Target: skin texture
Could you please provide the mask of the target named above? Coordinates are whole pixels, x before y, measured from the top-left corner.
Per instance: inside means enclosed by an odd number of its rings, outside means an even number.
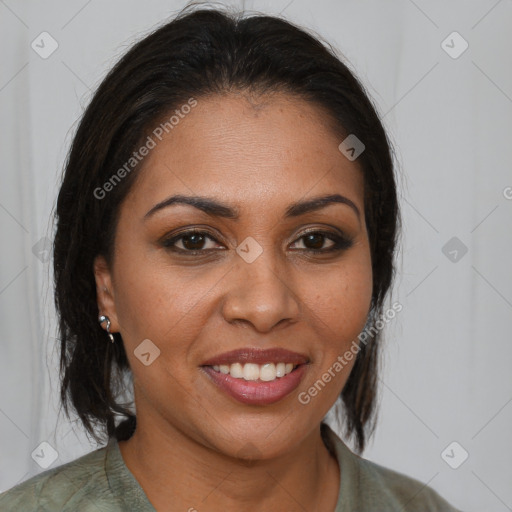
[[[342,390],[355,360],[346,365],[306,406],[298,402],[298,394],[309,389],[350,346],[364,327],[370,307],[372,288],[371,257],[364,216],[364,180],[357,163],[348,161],[338,149],[341,139],[333,131],[321,108],[283,93],[258,98],[234,94],[198,98],[198,104],[147,156],[140,174],[121,208],[111,269],[100,255],[95,262],[99,311],[112,319],[111,331],[121,333],[134,377],[137,429],[130,440],[119,443],[124,460],[157,510],[258,511],[262,510],[333,511],[338,497],[339,467],[321,440],[320,423]],[[300,387],[277,403],[261,406],[241,404],[218,389],[200,367],[202,363],[213,356],[242,347],[281,347],[307,355],[310,361]],[[160,210],[144,221],[145,214],[156,204],[174,194],[210,196],[239,209],[240,220],[215,218],[190,205],[174,205]],[[162,239],[192,226],[207,230],[215,239],[206,238],[199,255],[181,255],[162,245]],[[360,217],[346,204],[333,204],[295,218],[284,219],[284,212],[292,202],[335,193],[348,197],[358,208]],[[328,248],[334,244],[328,237],[309,244],[302,236],[312,228],[336,234],[336,228],[354,240],[350,248],[323,254],[308,253],[308,247]],[[251,264],[243,260],[234,249],[249,236],[258,241],[264,252]],[[144,366],[133,352],[144,339],[149,339],[162,351],[152,364]],[[197,247],[180,239],[175,246],[184,250]]]

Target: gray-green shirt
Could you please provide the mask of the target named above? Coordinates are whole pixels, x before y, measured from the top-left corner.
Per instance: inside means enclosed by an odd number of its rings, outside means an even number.
[[[0,512],[6,512],[134,512],[154,512],[155,510],[137,481],[124,463],[117,441],[112,437],[107,445],[68,463],[35,476],[0,495]],[[416,480],[361,458],[352,452],[329,427],[328,436],[333,446],[340,468],[340,484],[337,504],[334,512],[461,512],[451,506],[432,489]]]

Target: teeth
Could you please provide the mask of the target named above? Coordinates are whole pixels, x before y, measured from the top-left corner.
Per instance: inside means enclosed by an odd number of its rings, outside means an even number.
[[[260,370],[258,364],[248,363],[243,366],[243,372],[242,372],[244,380],[252,380],[250,381],[258,380],[260,375]]]
[[[262,365],[260,369],[259,370],[259,376],[260,380],[265,381],[272,381],[276,379],[277,378],[277,374],[276,367],[273,363],[267,363],[269,364]]]
[[[232,377],[239,378],[243,378],[243,368],[241,364],[239,363],[235,363],[230,366],[230,374]]]
[[[268,382],[283,377],[291,372],[296,365],[289,363],[280,362],[276,364],[270,363],[260,365],[252,363],[247,363],[243,365],[239,363],[235,363],[230,365],[217,365],[213,366],[214,370],[223,374],[228,374],[232,377],[242,379],[249,381],[254,381],[259,380]]]

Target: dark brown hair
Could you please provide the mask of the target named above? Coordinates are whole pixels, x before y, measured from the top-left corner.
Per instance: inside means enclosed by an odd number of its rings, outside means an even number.
[[[394,274],[393,260],[399,223],[399,215],[391,146],[374,107],[361,84],[331,47],[299,27],[277,17],[227,12],[223,9],[185,9],[175,18],[139,41],[121,58],[98,87],[80,122],[67,159],[55,212],[54,271],[55,301],[58,314],[61,349],[61,401],[67,415],[75,411],[89,434],[98,442],[113,435],[119,440],[129,438],[135,427],[135,418],[129,404],[118,400],[126,385],[126,375],[129,365],[119,332],[115,334],[118,343],[111,344],[99,323],[93,260],[100,253],[112,262],[113,243],[120,206],[134,182],[138,166],[115,185],[104,200],[95,193],[130,157],[158,120],[190,99],[238,91],[263,93],[285,92],[315,104],[330,116],[332,126],[341,137],[353,133],[367,146],[357,161],[364,176],[366,221],[372,259],[373,289],[369,327],[383,311],[383,301],[390,288]],[[375,329],[368,342],[361,345],[353,369],[341,394],[344,410],[342,417],[347,438],[354,436],[359,452],[364,449],[366,439],[375,427],[380,333]]]

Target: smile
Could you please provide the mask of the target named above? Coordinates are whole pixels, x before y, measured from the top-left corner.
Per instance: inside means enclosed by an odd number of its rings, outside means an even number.
[[[271,363],[260,365],[253,363],[246,363],[242,365],[241,363],[236,363],[229,365],[214,365],[213,369],[218,372],[224,374],[229,374],[231,377],[248,381],[255,381],[259,380],[267,382],[273,381],[277,378],[281,378],[293,371],[293,369],[298,366],[291,363],[278,362],[277,364]]]
[[[218,389],[239,402],[252,405],[266,405],[278,402],[283,399],[298,387],[307,370],[309,360],[305,355],[278,348],[265,350],[250,348],[232,351],[210,359],[200,367],[208,377],[210,382],[215,385]]]

